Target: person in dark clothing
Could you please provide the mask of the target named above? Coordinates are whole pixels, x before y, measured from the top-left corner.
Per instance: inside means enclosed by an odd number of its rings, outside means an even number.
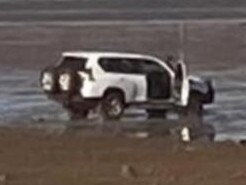
[[[175,56],[169,55],[168,54],[165,63],[166,61],[166,63],[172,70],[175,74],[175,78],[178,80],[183,80],[184,76],[184,73],[183,75],[184,71],[183,72],[184,68],[184,65],[182,60],[177,60],[173,57]]]
[[[168,66],[174,71],[175,71],[177,63],[173,55],[167,55],[166,61],[165,61]]]

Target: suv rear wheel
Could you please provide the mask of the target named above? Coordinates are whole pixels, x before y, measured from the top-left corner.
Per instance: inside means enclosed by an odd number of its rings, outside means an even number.
[[[101,118],[105,120],[115,120],[120,119],[124,111],[125,106],[124,103],[124,97],[122,93],[118,91],[108,91],[104,96],[102,100],[99,104],[99,113]]]

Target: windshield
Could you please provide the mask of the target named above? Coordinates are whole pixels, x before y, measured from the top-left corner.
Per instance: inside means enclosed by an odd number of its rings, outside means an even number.
[[[58,66],[60,68],[68,68],[74,70],[84,70],[86,66],[87,59],[86,58],[70,57],[64,57]]]

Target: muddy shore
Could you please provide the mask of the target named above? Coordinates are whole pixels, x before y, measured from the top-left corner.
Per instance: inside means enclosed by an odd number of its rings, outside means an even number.
[[[50,134],[42,131],[26,129],[0,129],[0,184],[18,185],[21,184],[29,185],[38,184],[53,185],[82,184],[103,184],[107,185],[112,184],[139,184],[143,185],[172,184],[178,185],[191,184],[199,184],[203,185],[216,184],[218,185],[245,184],[246,178],[246,167],[244,161],[246,153],[246,148],[229,142],[213,144],[195,143],[188,146],[180,144],[174,139],[170,137],[157,137],[145,139],[131,138],[100,134],[89,134],[78,130],[70,131],[63,133],[54,133]]]

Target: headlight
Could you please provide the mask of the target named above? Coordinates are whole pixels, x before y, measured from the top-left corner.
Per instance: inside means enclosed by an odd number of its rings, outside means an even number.
[[[59,78],[59,82],[60,88],[62,91],[68,91],[70,87],[70,82],[71,78],[69,74],[63,73],[65,74],[61,74]]]

